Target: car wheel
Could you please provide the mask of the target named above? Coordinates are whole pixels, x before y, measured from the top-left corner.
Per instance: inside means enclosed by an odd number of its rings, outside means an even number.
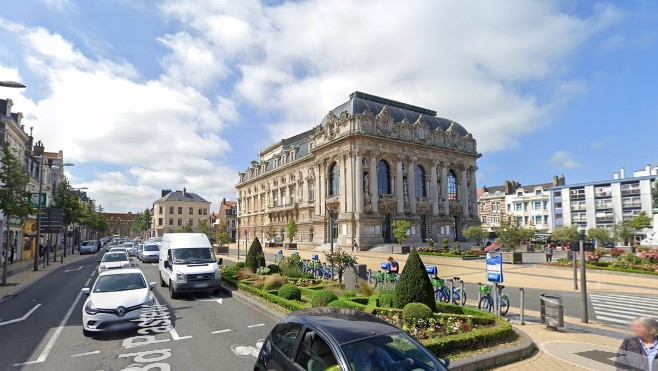
[[[169,282],[169,288],[170,298],[172,299],[176,299],[178,298],[178,294],[176,293],[174,288],[171,282]]]
[[[82,330],[83,336],[87,337],[91,337],[93,335],[92,332],[91,332],[87,330],[84,329]]]
[[[219,295],[220,290],[219,288],[217,289],[212,290],[212,294],[215,295]]]

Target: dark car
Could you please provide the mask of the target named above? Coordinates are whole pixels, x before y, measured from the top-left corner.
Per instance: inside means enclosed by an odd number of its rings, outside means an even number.
[[[254,370],[258,371],[273,370],[283,371],[292,370],[324,371],[397,370],[405,371],[428,370],[446,370],[448,361],[441,362],[407,333],[378,317],[356,310],[329,308],[316,308],[292,313],[283,318],[274,328],[263,343]]]

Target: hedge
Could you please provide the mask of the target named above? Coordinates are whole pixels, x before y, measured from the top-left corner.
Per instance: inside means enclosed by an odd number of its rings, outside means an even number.
[[[478,328],[474,329],[469,332],[446,336],[433,338],[419,341],[435,355],[444,355],[457,351],[470,350],[491,345],[502,340],[509,341],[515,339],[517,335],[514,331],[510,323],[501,319],[497,319],[496,324],[492,327]]]
[[[469,258],[478,257],[481,255],[469,253],[471,254],[460,254],[462,255],[444,252],[418,252],[420,256],[421,255],[437,256],[444,257],[450,257],[461,258],[467,257]]]
[[[366,307],[366,305],[360,304],[353,301],[348,300],[344,299],[339,299],[333,301],[328,304],[328,307],[347,309],[364,310]]]
[[[293,311],[308,309],[305,305],[294,301],[284,299],[276,295],[256,288],[250,285],[243,283],[237,281],[233,279],[227,279],[223,277],[225,282],[235,287],[240,291],[245,291],[249,293],[263,298],[286,309]]]

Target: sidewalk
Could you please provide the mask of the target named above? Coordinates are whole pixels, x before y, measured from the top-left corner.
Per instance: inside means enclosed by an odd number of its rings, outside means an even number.
[[[75,263],[89,257],[88,255],[70,254],[65,257],[62,265],[61,258],[58,251],[58,262],[52,262],[44,268],[43,265],[43,260],[40,260],[39,271],[33,271],[33,260],[23,260],[7,266],[8,277],[6,286],[0,286],[0,303],[8,296],[14,295],[39,279],[58,269]]]

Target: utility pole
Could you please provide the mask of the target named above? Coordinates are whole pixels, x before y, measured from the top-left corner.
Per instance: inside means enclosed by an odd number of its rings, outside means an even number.
[[[574,290],[578,290],[578,282],[577,261],[577,255],[572,242],[571,242],[570,246],[570,250],[572,254],[573,268],[573,278]]]
[[[587,296],[586,273],[586,262],[584,248],[584,242],[582,239],[579,241],[580,255],[580,270],[581,278],[580,276],[581,284],[581,322],[588,323],[588,300]]]
[[[33,265],[33,270],[38,272],[38,267],[40,255],[39,248],[40,243],[41,225],[41,213],[42,209],[41,202],[41,196],[43,189],[43,171],[44,151],[45,149],[41,141],[38,141],[33,149],[33,154],[39,157],[39,168],[38,172],[39,176],[39,184],[37,201],[38,203],[36,216],[37,220],[36,241]]]

